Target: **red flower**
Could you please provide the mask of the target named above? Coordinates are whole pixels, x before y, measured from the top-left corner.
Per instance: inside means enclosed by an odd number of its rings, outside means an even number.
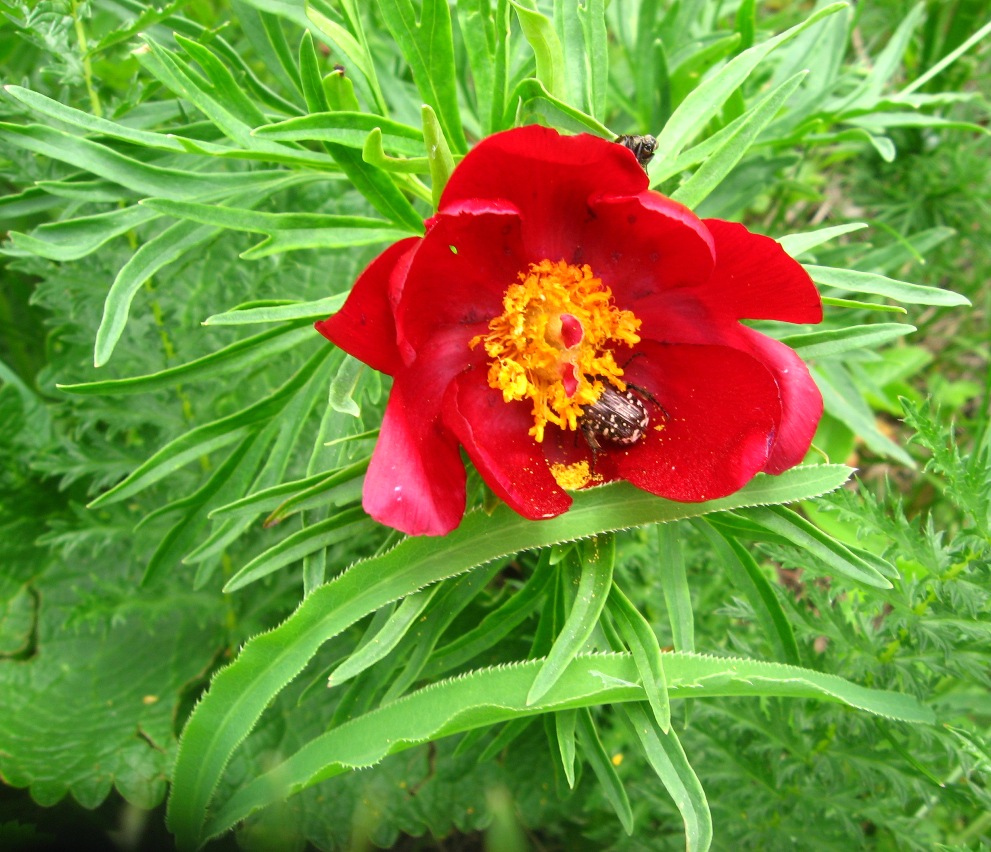
[[[364,486],[364,508],[377,520],[411,534],[444,534],[457,526],[465,510],[465,475],[461,446],[494,492],[524,517],[542,520],[563,513],[572,502],[565,490],[620,478],[661,497],[688,502],[708,500],[736,492],[758,472],[779,473],[802,461],[822,412],[822,399],[803,362],[789,347],[740,323],[743,318],[814,324],[822,319],[820,296],[808,275],[775,241],[723,220],[701,220],[685,207],[655,192],[633,154],[621,145],[586,135],[567,137],[545,127],[530,126],[497,134],[480,142],[455,169],[423,237],[408,238],[388,248],[361,274],[341,311],[316,326],[332,342],[395,380]]]

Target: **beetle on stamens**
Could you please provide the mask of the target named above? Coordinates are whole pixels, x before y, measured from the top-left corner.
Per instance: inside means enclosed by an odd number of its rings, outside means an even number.
[[[603,449],[602,441],[623,446],[633,446],[645,437],[650,423],[650,418],[645,404],[644,397],[654,402],[666,417],[667,413],[649,391],[628,383],[626,391],[620,391],[607,384],[599,399],[584,408],[581,416],[578,420],[578,426],[590,448],[594,459],[598,452]]]

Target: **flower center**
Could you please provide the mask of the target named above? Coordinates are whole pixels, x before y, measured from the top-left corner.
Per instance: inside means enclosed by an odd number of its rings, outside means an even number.
[[[542,442],[547,423],[575,431],[584,408],[596,402],[608,383],[623,392],[622,369],[616,362],[613,353],[614,346],[632,346],[641,340],[636,333],[641,322],[631,311],[618,309],[613,303],[611,290],[592,274],[591,267],[544,259],[519,274],[519,282],[509,285],[503,300],[504,312],[490,321],[488,333],[471,339],[472,349],[481,342],[491,359],[487,380],[492,388],[501,390],[505,401],[532,399],[534,424],[528,433]]]

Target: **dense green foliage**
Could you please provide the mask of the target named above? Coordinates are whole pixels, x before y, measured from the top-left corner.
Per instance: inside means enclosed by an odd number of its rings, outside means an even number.
[[[147,847],[165,841],[163,804],[172,783],[168,826],[182,845],[237,843],[255,849],[388,847],[405,834],[432,848],[481,831],[492,849],[559,848],[810,848],[908,849],[963,848],[991,842],[989,656],[991,652],[991,371],[989,367],[991,151],[978,81],[991,71],[986,3],[867,0],[859,4],[628,0],[583,3],[473,0],[168,3],[0,0],[0,162],[3,284],[0,294],[0,848],[136,823]],[[710,504],[679,506],[618,484],[584,492],[567,516],[538,524],[515,517],[470,476],[468,518],[445,539],[402,539],[360,511],[360,485],[384,406],[387,380],[327,344],[311,327],[338,307],[358,272],[385,245],[422,229],[453,162],[483,135],[536,120],[570,132],[656,134],[651,184],[704,215],[735,219],[781,240],[823,289],[827,319],[814,329],[760,324],[810,361],[827,409],[808,464]]]

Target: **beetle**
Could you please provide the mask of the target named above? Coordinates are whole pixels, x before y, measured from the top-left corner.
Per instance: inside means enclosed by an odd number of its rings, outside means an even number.
[[[641,395],[654,399],[648,392],[629,384],[625,391],[620,391],[607,384],[597,400],[584,408],[577,424],[594,456],[602,449],[602,440],[623,446],[632,446],[644,438],[650,422],[648,411]]]
[[[615,141],[632,151],[641,167],[646,170],[649,163],[653,157],[656,150],[657,142],[656,138],[651,135],[619,135]]]

